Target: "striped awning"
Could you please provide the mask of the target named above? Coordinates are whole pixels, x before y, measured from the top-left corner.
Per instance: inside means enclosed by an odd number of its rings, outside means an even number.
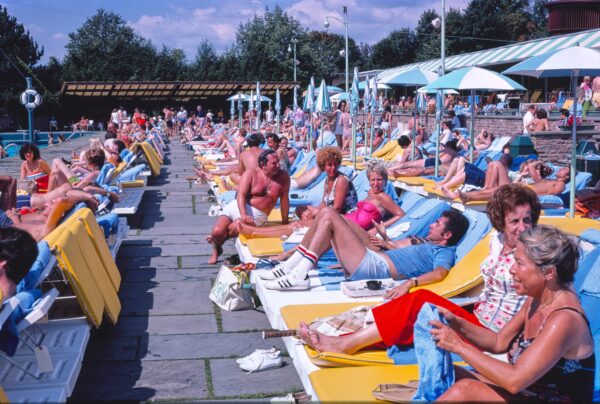
[[[486,50],[447,57],[445,61],[446,72],[464,67],[475,66],[481,67],[516,63],[531,57],[555,50],[562,49],[578,43],[583,46],[600,49],[600,28],[586,31],[564,35],[538,39]],[[435,72],[441,64],[440,58],[427,61],[420,62],[388,69],[381,71],[378,75],[378,82],[386,83],[400,73],[416,68]]]

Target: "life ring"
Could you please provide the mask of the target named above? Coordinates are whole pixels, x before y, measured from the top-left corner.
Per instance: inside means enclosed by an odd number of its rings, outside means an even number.
[[[33,89],[26,89],[20,96],[20,100],[21,104],[25,106],[28,109],[33,109],[40,105],[42,101],[41,96]],[[31,97],[33,97],[33,101],[30,101]]]

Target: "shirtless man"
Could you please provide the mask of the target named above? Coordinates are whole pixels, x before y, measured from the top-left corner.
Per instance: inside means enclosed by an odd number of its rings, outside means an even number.
[[[400,163],[388,168],[388,175],[391,177],[428,175],[433,174],[435,165],[435,157],[427,158]],[[439,154],[439,166],[443,173],[445,173],[452,161],[456,156],[458,151],[456,146],[457,142],[455,139],[447,142],[443,150]]]
[[[240,154],[238,160],[238,165],[221,170],[213,171],[208,171],[203,168],[196,169],[196,173],[200,179],[212,179],[212,175],[229,175],[232,182],[239,184],[242,176],[246,170],[253,169],[258,167],[258,158],[263,150],[259,147],[263,141],[262,135],[258,134],[252,134],[246,137],[246,142],[249,148]]]
[[[168,107],[163,108],[164,118],[167,126],[166,133],[169,139],[171,139],[174,135],[173,127],[174,127],[173,123],[173,119],[174,113],[173,109]]]
[[[211,233],[206,239],[209,243],[213,244],[213,254],[209,260],[208,264],[215,264],[222,251],[222,245],[229,238],[237,236],[237,231],[233,221],[239,220],[246,224],[261,226],[265,224],[270,213],[279,198],[280,200],[282,219],[282,224],[288,224],[290,177],[280,169],[278,158],[273,150],[265,150],[258,156],[258,167],[245,170],[238,187],[237,198],[226,205],[214,226]]]
[[[557,195],[564,191],[566,183],[570,180],[570,171],[569,167],[561,167],[556,173],[556,179],[550,179],[544,178],[540,172],[544,164],[540,161],[535,161],[527,165],[531,177],[535,182],[524,186],[530,187],[534,192],[540,196],[547,195]],[[444,189],[444,194],[450,198],[460,198],[463,203],[471,201],[489,201],[493,192],[499,187],[490,187],[492,188],[468,192],[463,193],[459,191],[452,192]]]

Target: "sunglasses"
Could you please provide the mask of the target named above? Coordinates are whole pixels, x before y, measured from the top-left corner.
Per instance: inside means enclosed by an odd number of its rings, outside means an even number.
[[[370,280],[366,282],[367,289],[373,291],[380,290],[382,286],[382,282],[378,280]]]

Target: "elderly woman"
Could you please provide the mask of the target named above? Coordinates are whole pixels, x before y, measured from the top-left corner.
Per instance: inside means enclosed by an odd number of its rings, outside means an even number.
[[[516,291],[521,296],[527,296],[526,302],[512,320],[499,332],[476,326],[444,310],[440,310],[450,326],[433,321],[432,337],[438,347],[458,354],[473,368],[474,372],[456,367],[456,383],[438,399],[454,401],[511,401],[522,400],[591,402],[593,398],[595,361],[594,344],[589,325],[577,296],[571,286],[576,271],[579,253],[576,242],[569,236],[550,226],[540,226],[525,231],[520,235],[515,254],[515,262],[510,270]],[[508,364],[484,354],[481,350],[496,353],[508,352]]]
[[[21,147],[19,152],[20,156],[23,161],[20,172],[20,179],[25,180],[33,180],[36,184],[37,188],[37,192],[45,192],[48,188],[49,177],[51,173],[51,169],[47,162],[42,159],[39,148],[34,144],[28,143],[24,143]]]
[[[541,209],[538,198],[534,192],[524,186],[516,185],[507,185],[498,189],[493,198],[487,206],[487,213],[496,232],[492,236],[490,243],[490,253],[480,266],[485,285],[473,314],[428,290],[419,290],[412,293],[408,293],[411,288],[425,283],[427,274],[408,280],[387,293],[386,297],[394,299],[373,309],[374,323],[354,333],[338,337],[327,336],[309,329],[305,324],[301,323],[300,333],[303,340],[309,345],[320,351],[342,352],[351,354],[371,345],[382,342],[387,346],[400,345],[410,345],[413,341],[413,325],[423,304],[428,302],[447,309],[457,317],[464,318],[468,322],[495,331],[502,329],[521,308],[525,299],[516,293],[513,279],[510,269],[515,261],[514,253],[520,236],[526,230],[537,223]]]
[[[303,215],[304,220],[314,218],[321,208],[326,207],[332,207],[339,213],[343,214],[354,208],[357,203],[357,196],[356,191],[349,178],[339,171],[342,160],[342,154],[337,147],[325,147],[317,154],[317,164],[320,170],[326,173],[326,178],[324,184],[324,189],[322,201],[318,207],[309,207]]]

